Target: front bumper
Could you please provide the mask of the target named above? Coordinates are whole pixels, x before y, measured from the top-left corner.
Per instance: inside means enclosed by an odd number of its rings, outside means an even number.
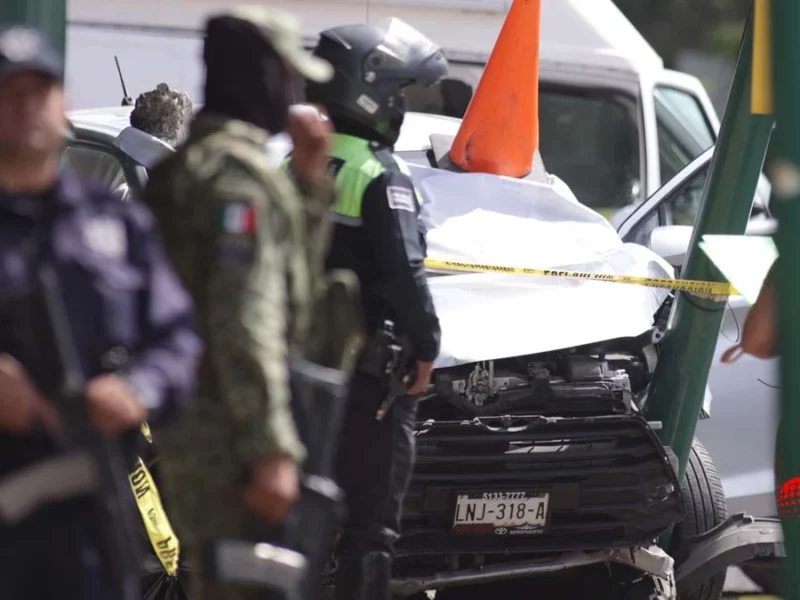
[[[646,547],[637,547],[589,552],[574,552],[548,558],[509,562],[479,569],[467,569],[436,574],[428,577],[419,577],[393,578],[392,583],[392,593],[399,596],[407,596],[428,590],[449,587],[481,584],[532,576],[552,574],[571,569],[599,564],[618,564],[632,567],[640,571],[665,579],[670,579],[673,574],[673,559],[656,546]]]
[[[465,421],[431,421],[419,424],[417,435],[417,463],[404,506],[402,537],[397,546],[396,574],[415,576],[441,571],[445,564],[451,569],[476,555],[485,556],[487,564],[510,557],[535,559],[545,554],[647,546],[661,533],[682,518],[682,504],[676,474],[659,439],[642,417],[626,414],[585,417],[547,418],[538,416],[486,417]],[[543,530],[533,535],[505,535],[498,530],[477,534],[457,534],[452,531],[456,495],[466,492],[499,492],[522,490],[549,494],[548,518]]]

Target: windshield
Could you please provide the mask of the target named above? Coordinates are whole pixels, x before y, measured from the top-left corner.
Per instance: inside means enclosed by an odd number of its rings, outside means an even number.
[[[639,141],[635,104],[622,96],[597,90],[581,92],[565,88],[548,88],[543,85],[540,95],[540,150],[546,169],[566,182],[581,203],[608,217],[622,207],[638,200],[640,196],[640,164]]]

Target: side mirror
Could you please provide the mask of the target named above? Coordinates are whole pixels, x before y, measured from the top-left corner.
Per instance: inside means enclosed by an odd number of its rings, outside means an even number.
[[[754,213],[764,213],[771,216],[770,207],[771,184],[764,174],[762,172],[759,177],[755,193],[753,209]]]
[[[650,238],[649,246],[651,250],[663,258],[673,266],[678,267],[682,266],[686,254],[690,245],[693,228],[692,226],[684,226],[673,225],[656,227],[652,232]]]

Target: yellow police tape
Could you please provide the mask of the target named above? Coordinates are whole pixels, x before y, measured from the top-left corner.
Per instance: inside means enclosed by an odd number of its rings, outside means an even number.
[[[157,557],[167,574],[173,577],[177,576],[180,547],[179,541],[173,530],[162,504],[159,492],[150,472],[140,457],[135,468],[129,475],[130,484],[150,542]],[[153,443],[149,427],[145,422],[140,430],[149,443]]]
[[[651,278],[549,269],[539,269],[481,264],[447,260],[425,259],[425,266],[430,269],[446,271],[484,272],[549,277],[571,278],[637,285],[654,288],[677,290],[689,293],[696,296],[718,300],[739,293],[729,283],[705,281],[661,278]]]

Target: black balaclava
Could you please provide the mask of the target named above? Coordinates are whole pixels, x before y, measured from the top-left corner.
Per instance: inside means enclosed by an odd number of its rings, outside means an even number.
[[[243,19],[227,16],[211,18],[207,25],[204,52],[206,75],[204,109],[231,118],[247,122],[275,134],[286,129],[293,90],[292,79],[280,56],[256,26]]]

